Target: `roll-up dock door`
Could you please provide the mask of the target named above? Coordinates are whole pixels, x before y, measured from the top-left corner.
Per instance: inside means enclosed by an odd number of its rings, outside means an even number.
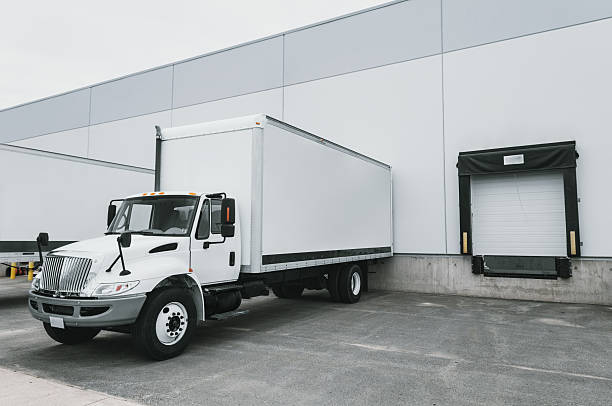
[[[473,255],[559,256],[566,256],[566,230],[563,176],[560,172],[552,171],[545,172],[484,175],[474,175],[471,179]]]

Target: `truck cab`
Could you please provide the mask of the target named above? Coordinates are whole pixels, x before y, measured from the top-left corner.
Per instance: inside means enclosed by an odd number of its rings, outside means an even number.
[[[43,269],[33,281],[29,302],[32,315],[42,321],[50,336],[60,342],[70,344],[90,339],[103,328],[125,330],[125,325],[142,340],[145,351],[154,358],[162,359],[176,354],[184,348],[179,342],[186,343],[198,321],[216,313],[231,311],[240,306],[241,296],[237,285],[227,291],[222,302],[209,300],[207,309],[204,289],[237,281],[240,273],[240,224],[234,200],[221,193],[207,194],[192,192],[161,192],[140,193],[123,199],[118,207],[114,204],[109,205],[107,233],[101,237],[73,243],[49,252],[44,262]],[[166,302],[158,300],[158,293],[171,291]],[[155,336],[147,333],[146,329],[155,326]],[[152,306],[154,311],[141,312]]]

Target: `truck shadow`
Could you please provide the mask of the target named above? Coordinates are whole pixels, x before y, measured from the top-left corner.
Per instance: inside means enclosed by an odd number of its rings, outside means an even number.
[[[273,296],[244,300],[240,310],[248,310],[247,314],[220,321],[208,321],[198,326],[190,345],[183,354],[176,358],[156,363],[140,354],[129,334],[102,331],[92,342],[75,346],[57,344],[49,338],[46,342],[28,350],[27,358],[18,360],[9,358],[3,361],[13,361],[26,368],[44,371],[49,364],[73,371],[81,370],[91,374],[92,369],[120,367],[136,367],[146,365],[167,365],[182,362],[183,357],[205,357],[219,350],[226,350],[229,346],[253,339],[253,333],[267,333],[281,330],[288,325],[301,325],[307,321],[325,317],[325,313],[331,311],[338,307],[351,306],[346,304],[332,302],[326,291],[307,291],[301,299],[279,299]],[[25,302],[25,298],[13,298],[21,303]],[[362,297],[362,301],[368,302],[368,295]]]

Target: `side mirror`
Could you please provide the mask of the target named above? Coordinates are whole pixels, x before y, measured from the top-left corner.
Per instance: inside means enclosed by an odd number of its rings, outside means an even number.
[[[221,202],[221,214],[222,234],[223,236],[223,225],[233,225],[235,222],[235,199],[231,198],[224,198]],[[232,235],[233,237],[233,230]]]
[[[221,233],[222,237],[226,238],[230,237],[234,237],[235,232],[235,228],[234,224],[222,224],[221,227]]]
[[[117,206],[111,203],[108,207],[107,218],[107,227],[109,227],[116,215],[117,210]]]
[[[36,240],[39,245],[44,246],[48,246],[49,244],[49,237],[48,233],[42,232],[40,232]]]
[[[130,247],[131,243],[132,235],[130,232],[124,232],[120,234],[120,235],[117,239],[117,240],[120,244],[122,247],[126,248]]]

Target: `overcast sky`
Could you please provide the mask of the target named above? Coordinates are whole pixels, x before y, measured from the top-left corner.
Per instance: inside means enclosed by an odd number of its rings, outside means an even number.
[[[295,28],[386,2],[387,0],[206,0],[197,1],[119,0],[37,0],[0,0],[2,19],[0,26],[0,109],[52,95],[113,78]]]

